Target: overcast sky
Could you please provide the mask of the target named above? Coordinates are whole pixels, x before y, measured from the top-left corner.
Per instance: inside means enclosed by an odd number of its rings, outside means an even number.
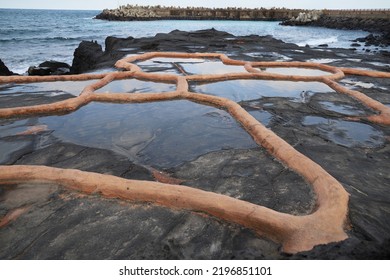
[[[136,0],[64,0],[60,1],[46,0],[0,0],[0,8],[14,8],[57,9],[74,9],[101,10],[105,8],[114,8],[124,4],[154,5],[175,6],[180,6],[184,7],[189,6],[220,7],[246,7],[250,8],[263,7],[267,8],[276,7],[319,9],[327,8],[330,9],[377,9],[390,8],[390,0],[329,0],[325,1],[307,0],[216,0],[212,1],[208,0]]]

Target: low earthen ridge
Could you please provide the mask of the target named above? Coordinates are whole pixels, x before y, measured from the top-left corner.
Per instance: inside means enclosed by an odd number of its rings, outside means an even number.
[[[225,54],[207,53],[152,52],[128,57],[118,61],[115,66],[122,71],[99,74],[86,74],[62,76],[20,76],[0,77],[0,83],[29,83],[63,81],[100,80],[85,87],[79,96],[50,104],[0,109],[0,118],[69,113],[91,102],[142,103],[182,99],[224,109],[241,124],[257,143],[282,164],[299,174],[311,185],[316,195],[316,208],[311,214],[304,216],[296,216],[275,211],[265,207],[223,195],[186,186],[149,181],[129,180],[113,176],[81,171],[72,169],[63,169],[44,166],[0,166],[0,184],[15,184],[23,182],[52,182],[69,189],[91,194],[98,193],[105,197],[141,202],[148,202],[167,207],[205,213],[227,221],[236,223],[253,230],[259,235],[281,244],[284,252],[295,253],[312,249],[316,245],[341,241],[347,238],[346,229],[349,195],[340,183],[319,165],[299,152],[253,117],[237,103],[226,98],[205,94],[189,92],[189,81],[213,83],[226,80],[249,79],[300,81],[306,82],[313,81],[324,83],[339,93],[349,95],[375,111],[377,114],[351,119],[356,121],[361,119],[383,125],[390,125],[390,108],[358,91],[348,89],[337,82],[346,75],[359,75],[373,77],[390,78],[390,73],[335,67],[317,63],[301,62],[250,62],[230,59]],[[179,75],[159,73],[144,73],[135,62],[148,60],[156,57],[218,59],[227,65],[239,65],[245,68],[246,72],[222,74],[192,75]],[[97,93],[96,91],[113,81],[122,79],[134,79],[165,83],[176,84],[176,91],[158,93]],[[259,67],[293,67],[318,69],[330,73],[326,75],[316,76],[283,75],[260,71]]]

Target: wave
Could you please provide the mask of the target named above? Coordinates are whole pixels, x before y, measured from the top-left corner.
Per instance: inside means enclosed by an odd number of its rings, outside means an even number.
[[[47,42],[50,41],[77,41],[81,42],[81,41],[86,39],[82,37],[64,37],[59,36],[55,37],[22,37],[6,39],[0,39],[0,42],[6,43],[7,42],[19,42],[32,41],[36,42],[43,41]]]
[[[307,45],[312,46],[316,46],[324,44],[328,44],[337,43],[338,41],[338,37],[336,36],[329,36],[331,37],[321,38],[316,38],[310,39],[300,43],[298,43],[299,46],[303,46]]]

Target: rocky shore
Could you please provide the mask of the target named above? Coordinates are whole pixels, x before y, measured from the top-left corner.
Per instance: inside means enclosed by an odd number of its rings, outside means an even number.
[[[371,110],[354,99],[326,87],[318,92],[314,88],[317,83],[308,83],[296,98],[283,96],[283,92],[303,83],[297,81],[293,86],[284,84],[280,95],[266,96],[272,87],[258,93],[256,98],[243,99],[239,104],[300,152],[313,159],[339,181],[350,194],[348,240],[317,246],[313,250],[293,255],[283,254],[277,243],[260,238],[248,229],[197,213],[174,210],[145,203],[131,203],[65,190],[54,184],[7,186],[0,188],[0,259],[387,259],[390,255],[390,204],[389,185],[390,131],[388,126],[353,120],[358,115],[373,114]],[[312,193],[303,179],[273,159],[260,147],[233,148],[225,143],[233,131],[238,133],[240,127],[225,114],[216,109],[193,117],[185,110],[180,124],[165,121],[152,131],[143,122],[150,114],[157,123],[169,101],[164,106],[122,115],[122,119],[97,120],[97,127],[89,126],[90,122],[107,108],[98,104],[87,105],[75,113],[54,117],[61,122],[60,127],[72,127],[72,134],[65,140],[52,129],[39,123],[48,116],[0,120],[1,165],[43,165],[97,172],[131,179],[172,181],[249,200],[282,212],[304,215],[313,209],[315,201]],[[104,47],[94,42],[82,42],[75,51],[70,73],[113,71],[114,63],[125,56],[154,51],[225,53],[231,58],[249,61],[307,61],[324,63],[339,67],[363,68],[390,73],[390,58],[387,53],[373,50],[370,55],[349,49],[313,48],[284,43],[269,36],[234,36],[225,32],[210,29],[191,32],[176,31],[145,38],[107,38]],[[66,84],[58,85],[63,94],[34,93],[34,97],[21,89],[11,90],[14,85],[8,84],[1,88],[0,106],[4,108],[47,103],[71,98]],[[389,104],[390,79],[363,77],[351,75],[339,82],[359,91],[384,104]],[[150,73],[188,74],[188,66],[157,60],[141,65],[144,71]],[[206,152],[193,158],[185,158],[189,154],[177,148],[210,145],[211,137],[203,139],[203,135],[211,135],[220,126],[219,133],[224,133],[220,144],[222,148]],[[87,143],[91,137],[83,138],[83,144],[77,143],[73,135],[80,134],[82,138],[93,130],[102,131],[97,133],[98,140],[110,138],[118,140],[113,147],[98,148]],[[203,83],[193,83],[190,90],[202,92]],[[103,129],[113,127],[117,134],[109,138]],[[61,64],[43,64],[38,67],[70,68]],[[229,92],[234,83],[239,81],[232,81],[218,90]],[[173,137],[175,127],[181,127],[180,141]],[[239,84],[249,88],[238,89],[241,94],[250,90],[246,80]],[[127,92],[140,92],[143,87],[126,87]],[[125,124],[139,122],[133,130],[124,129]],[[152,150],[154,141],[160,141],[163,148]],[[129,159],[133,153],[142,158],[135,162]],[[173,163],[170,154],[183,159]],[[9,74],[6,67],[0,63],[2,73]],[[188,64],[194,67],[202,62],[196,60]],[[193,127],[202,137],[190,133]],[[121,104],[109,104],[113,106],[134,107]],[[72,120],[81,126],[74,129]],[[180,110],[172,114],[179,117]],[[121,111],[116,107],[111,113]]]
[[[298,15],[282,22],[281,25],[294,26],[316,26],[336,29],[353,30],[364,30],[372,33],[376,33],[375,35],[371,35],[365,39],[360,38],[359,42],[365,42],[369,45],[382,46],[390,46],[390,11],[388,11],[388,15],[380,18],[371,17],[333,16],[326,15],[322,10],[315,10],[313,11],[303,12]]]
[[[6,65],[5,65],[1,59],[0,60],[0,76],[7,76],[14,75],[14,73],[10,71]]]

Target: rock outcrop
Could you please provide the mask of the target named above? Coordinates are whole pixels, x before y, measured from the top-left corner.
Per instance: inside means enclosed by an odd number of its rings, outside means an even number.
[[[34,66],[29,67],[28,72],[29,75],[32,76],[54,75],[65,75],[70,73],[70,70],[71,66],[67,63],[50,60],[51,61],[46,61],[40,64],[39,65],[38,67]]]
[[[0,60],[0,76],[7,76],[14,75],[14,73],[10,71],[6,65],[5,65],[1,59]]]
[[[95,41],[82,41],[76,49],[74,53],[73,64],[72,62],[71,73],[76,74],[87,72],[94,69],[98,68],[98,64],[102,63],[107,60],[101,46]]]

